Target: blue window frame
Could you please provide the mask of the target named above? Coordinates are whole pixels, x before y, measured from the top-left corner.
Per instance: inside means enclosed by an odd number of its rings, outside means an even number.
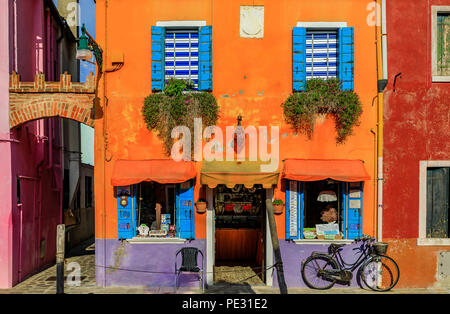
[[[195,89],[200,90],[208,91],[212,90],[212,26],[208,26],[189,28],[176,28],[152,26],[152,91],[163,91],[165,81],[171,78],[190,80],[193,81]]]
[[[118,231],[118,239],[130,239],[137,236],[138,232],[137,228],[139,223],[145,223],[149,228],[156,218],[145,221],[143,208],[147,205],[154,206],[156,201],[156,196],[155,191],[158,189],[161,193],[165,193],[162,213],[166,214],[170,213],[170,224],[176,225],[176,236],[185,239],[195,239],[194,198],[194,188],[193,179],[183,183],[172,185],[159,185],[153,188],[144,190],[140,184],[117,187]],[[175,208],[169,204],[173,199],[169,194],[169,190],[175,188]],[[154,211],[150,210],[145,216],[149,213],[154,216]],[[140,199],[141,207],[139,207],[138,199]]]
[[[311,195],[311,182],[300,182],[287,180],[286,185],[286,240],[304,239],[304,228],[309,227],[316,227],[312,221],[318,218],[323,207],[317,208],[311,205],[311,197],[316,198],[318,193]],[[338,213],[338,223],[344,239],[353,239],[362,236],[363,193],[363,182],[335,182],[336,186],[335,190],[337,199],[335,203]],[[324,209],[326,203],[323,204]]]
[[[307,80],[314,78],[320,78],[325,79],[337,77],[342,81],[342,90],[354,90],[354,28],[350,27],[322,30],[310,29],[303,27],[293,27],[293,91],[305,91]]]

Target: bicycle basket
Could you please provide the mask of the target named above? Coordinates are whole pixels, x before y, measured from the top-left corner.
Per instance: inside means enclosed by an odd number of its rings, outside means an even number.
[[[373,253],[380,255],[382,255],[386,254],[388,246],[388,243],[384,242],[375,242],[377,243],[373,243],[372,246]]]

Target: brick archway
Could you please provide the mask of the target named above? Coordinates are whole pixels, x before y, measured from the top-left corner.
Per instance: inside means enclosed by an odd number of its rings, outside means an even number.
[[[71,82],[71,75],[66,73],[62,74],[59,82],[46,82],[44,74],[36,74],[34,82],[20,82],[20,76],[14,72],[10,76],[10,85],[9,89],[10,103],[10,128],[13,128],[26,122],[47,117],[53,117],[57,116],[74,120],[92,127],[94,126],[94,115],[93,108],[95,96],[95,88],[94,77],[92,73],[87,76],[86,83]]]

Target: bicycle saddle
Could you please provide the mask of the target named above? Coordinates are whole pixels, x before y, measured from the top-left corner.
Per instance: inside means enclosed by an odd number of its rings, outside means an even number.
[[[346,245],[347,244],[338,244],[332,243],[331,245],[330,243],[330,248],[333,249],[338,249]]]

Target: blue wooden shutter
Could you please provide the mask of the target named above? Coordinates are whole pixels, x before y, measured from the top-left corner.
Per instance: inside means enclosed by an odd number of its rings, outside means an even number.
[[[344,189],[344,221],[346,226],[346,230],[345,235],[347,239],[354,239],[362,236],[362,221],[363,199],[363,182],[346,183],[346,189]]]
[[[202,90],[211,91],[212,89],[212,26],[205,26],[199,28],[199,77],[198,90]]]
[[[151,64],[152,86],[152,91],[164,91],[165,69],[165,28],[163,27],[151,26],[151,40],[152,60]]]
[[[286,183],[286,206],[285,204],[286,210],[286,239],[298,239],[300,234],[299,225],[299,218],[301,214],[300,209],[300,203],[301,199],[299,196],[299,188],[300,182],[287,180]]]
[[[192,180],[180,184],[177,184],[177,193],[176,197],[177,211],[178,233],[179,237],[186,239],[195,239],[194,226],[194,185]]]
[[[136,228],[136,191],[137,189],[133,186],[125,186],[121,187],[117,187],[117,198],[118,220],[118,239],[129,239],[135,236]],[[123,204],[121,203],[122,199],[127,201]],[[124,197],[121,198],[122,194]]]
[[[300,91],[306,91],[306,28],[300,27],[294,27],[293,30],[293,92]]]
[[[354,28],[352,27],[339,28],[339,74],[339,78],[342,83],[342,89],[354,91]]]

